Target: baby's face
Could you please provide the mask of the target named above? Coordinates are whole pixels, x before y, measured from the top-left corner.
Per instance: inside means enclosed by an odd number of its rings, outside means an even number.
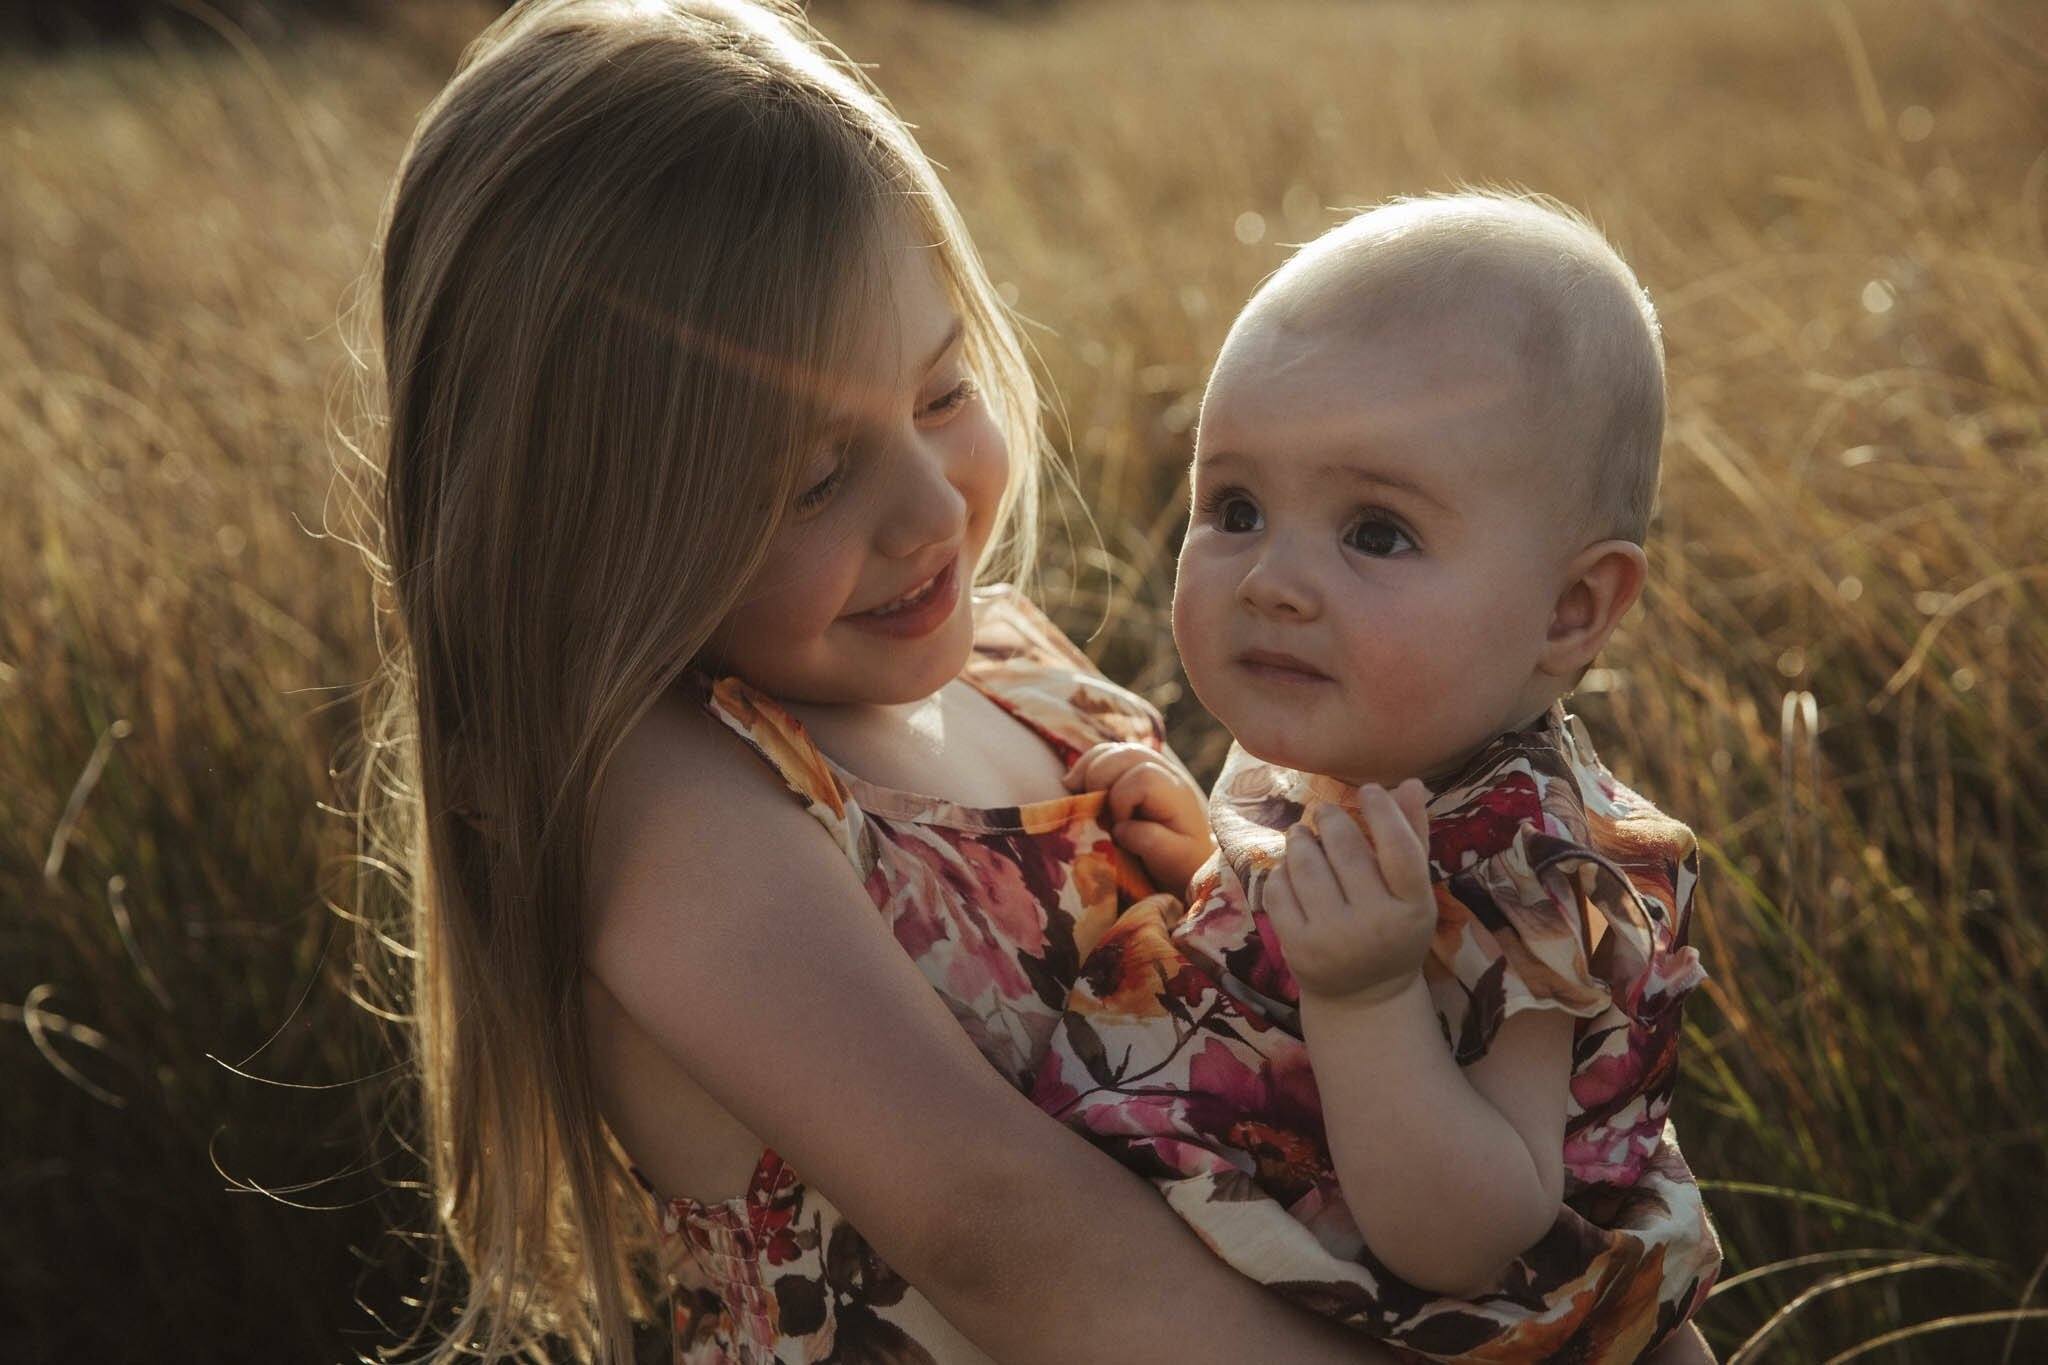
[[[1232,331],[1205,399],[1193,471],[1194,514],[1179,560],[1174,607],[1175,640],[1197,696],[1248,751],[1271,762],[1356,783],[1442,774],[1497,734],[1537,718],[1569,681],[1543,673],[1538,662],[1574,542],[1517,357],[1483,320],[1452,314],[1356,334],[1338,326],[1251,317]]]

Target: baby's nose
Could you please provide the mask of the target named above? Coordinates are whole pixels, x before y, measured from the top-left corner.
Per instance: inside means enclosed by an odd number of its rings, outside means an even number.
[[[1310,575],[1296,559],[1278,547],[1260,557],[1240,582],[1239,599],[1255,610],[1268,615],[1293,619],[1312,619],[1319,611],[1320,596]]]

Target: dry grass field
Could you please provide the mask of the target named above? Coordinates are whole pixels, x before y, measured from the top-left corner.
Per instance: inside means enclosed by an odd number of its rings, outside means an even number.
[[[1652,591],[1577,701],[1611,765],[1701,832],[1707,856],[1697,939],[1713,979],[1691,1012],[1677,1118],[1729,1254],[1703,1326],[1727,1360],[2048,1360],[2048,318],[2048,11],[2029,0],[1556,0],[1072,3],[1011,9],[819,2],[819,22],[876,74],[941,163],[998,281],[1028,319],[1095,533],[1077,512],[1050,537],[1042,595],[1109,671],[1160,701],[1198,772],[1213,774],[1222,739],[1182,690],[1165,621],[1194,400],[1233,309],[1295,243],[1379,196],[1473,182],[1525,184],[1577,204],[1606,226],[1661,305],[1672,393]],[[351,548],[321,532],[350,391],[341,317],[407,128],[484,11],[414,4],[401,24],[274,36],[152,30],[130,46],[0,57],[0,1067],[0,1359],[330,1361],[375,1348],[417,1284],[415,1162],[383,1121],[392,1056],[352,996],[346,911],[362,892],[332,777],[374,658],[367,585]]]

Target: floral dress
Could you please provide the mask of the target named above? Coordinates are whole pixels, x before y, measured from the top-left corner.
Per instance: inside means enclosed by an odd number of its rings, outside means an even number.
[[[1138,864],[1115,846],[1103,822],[1104,793],[1084,793],[1016,807],[978,809],[870,784],[832,764],[789,711],[736,677],[700,680],[703,704],[775,770],[857,869],[880,915],[989,1062],[1023,1091],[1068,998],[1080,963],[1125,908],[1154,892]],[[676,1365],[823,1361],[914,1362],[980,1359],[980,1354],[879,1258],[829,1201],[773,1150],[764,1150],[745,1192],[720,1204],[660,1195],[637,1167],[631,1172],[658,1204],[672,1295]],[[975,593],[975,646],[962,678],[1044,740],[1064,763],[1099,741],[1133,741],[1164,749],[1163,723],[1152,705],[1105,680],[1041,612],[1013,588],[1000,587]]]
[[[1687,936],[1698,861],[1692,833],[1620,783],[1599,762],[1581,725],[1557,706],[1534,727],[1500,736],[1432,795],[1429,850],[1439,921],[1423,974],[1447,1044],[1460,1066],[1482,1058],[1505,1019],[1524,1009],[1560,1009],[1576,1019],[1565,1137],[1563,1206],[1550,1232],[1509,1265],[1493,1288],[1467,1301],[1434,1294],[1399,1280],[1366,1247],[1336,1181],[1298,1011],[1299,994],[1258,898],[1284,847],[1282,836],[1313,799],[1356,804],[1337,782],[1265,765],[1233,747],[1210,805],[1220,851],[1190,887],[1191,912],[1164,895],[1132,908],[1094,950],[1038,1073],[1034,1099],[1152,1181],[1213,1250],[1238,1269],[1302,1304],[1384,1341],[1404,1360],[1631,1362],[1655,1348],[1700,1307],[1720,1267],[1719,1245],[1667,1114],[1676,1075],[1681,1003],[1705,976]]]

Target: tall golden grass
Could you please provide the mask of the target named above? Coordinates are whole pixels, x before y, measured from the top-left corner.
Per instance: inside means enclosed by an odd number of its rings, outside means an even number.
[[[1661,306],[1670,353],[1671,412],[1652,592],[1577,701],[1613,767],[1701,831],[1708,859],[1697,936],[1713,978],[1690,1018],[1677,1120],[1726,1244],[1729,1270],[1703,1325],[1729,1359],[2034,1360],[2048,1349],[2048,940],[2041,889],[2048,867],[2048,19],[2029,3],[1733,0],[1720,4],[1187,2],[1043,6],[1008,17],[931,4],[819,4],[818,17],[920,127],[1041,352],[1085,501],[1047,553],[1048,604],[1109,670],[1165,705],[1184,754],[1212,773],[1224,740],[1183,694],[1165,620],[1194,399],[1231,313],[1261,276],[1350,205],[1464,181],[1529,185],[1589,210],[1630,257]],[[385,1117],[387,1056],[352,993],[340,915],[359,891],[330,772],[374,657],[366,589],[350,548],[320,535],[347,405],[340,316],[407,126],[485,12],[456,4],[374,32],[313,32],[261,51],[236,31],[0,65],[0,1023],[6,1023],[0,1356],[120,1360],[203,1342],[211,1359],[325,1359],[372,1348],[418,1270],[405,1235],[425,1221],[402,1142],[361,1136]]]

